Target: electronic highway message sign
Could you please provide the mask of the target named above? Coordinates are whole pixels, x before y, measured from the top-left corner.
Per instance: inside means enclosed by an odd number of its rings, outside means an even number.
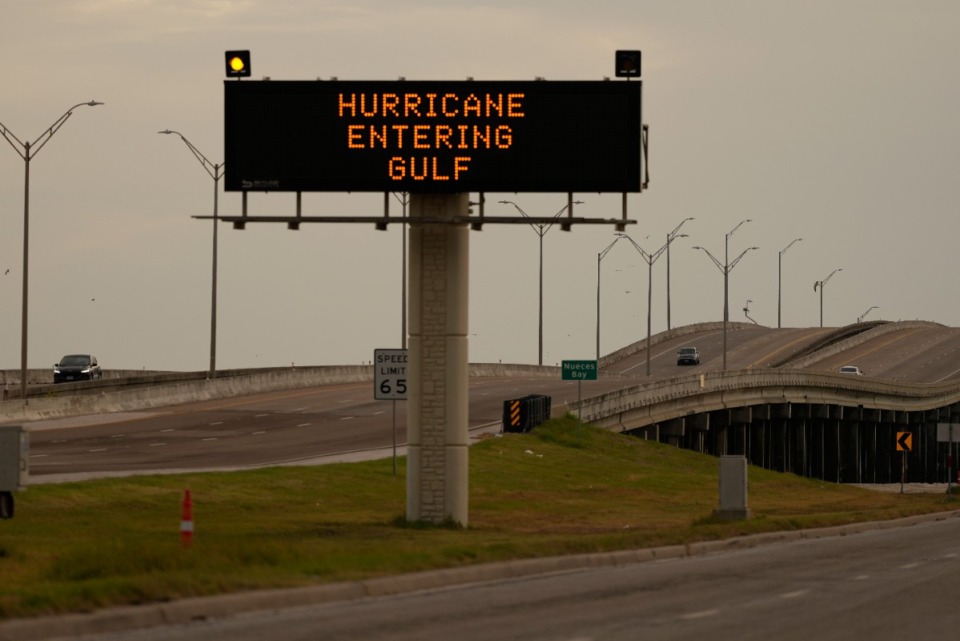
[[[400,191],[434,193],[481,192],[637,192],[641,190],[642,129],[642,82],[616,81],[242,81],[225,81],[225,184],[227,191]]]

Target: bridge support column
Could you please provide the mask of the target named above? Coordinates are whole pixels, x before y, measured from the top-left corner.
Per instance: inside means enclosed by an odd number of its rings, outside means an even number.
[[[407,503],[407,520],[437,523],[451,520],[463,526],[468,525],[468,309],[469,233],[466,226],[439,222],[417,222],[418,217],[439,220],[468,215],[468,194],[412,194],[409,269],[409,365]]]

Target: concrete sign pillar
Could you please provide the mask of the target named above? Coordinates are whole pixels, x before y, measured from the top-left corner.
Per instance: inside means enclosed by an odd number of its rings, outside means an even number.
[[[468,523],[468,316],[469,232],[466,225],[431,222],[469,214],[468,194],[414,194],[410,203],[409,309],[408,415],[407,520],[437,523],[451,520],[465,527]]]

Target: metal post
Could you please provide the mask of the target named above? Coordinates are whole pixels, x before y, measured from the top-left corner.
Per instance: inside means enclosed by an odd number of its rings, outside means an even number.
[[[543,234],[540,234],[539,239],[539,312],[538,335],[538,365],[543,366]]]
[[[819,286],[820,294],[820,327],[823,328],[823,290],[825,285],[830,279],[833,275],[842,270],[842,268],[839,268],[832,271],[827,277],[820,281],[816,281],[814,285],[815,292]]]
[[[778,329],[781,328],[781,289],[782,283],[781,279],[782,265],[782,251],[778,255],[778,290],[777,307]]]
[[[698,249],[703,250],[722,273],[724,280],[723,342],[722,371],[726,371],[727,361],[727,328],[729,316],[728,293],[729,293],[728,282],[730,272],[749,251],[759,249],[755,246],[744,249],[733,261],[729,261],[728,246],[729,237],[742,225],[747,222],[752,222],[752,219],[745,219],[725,235],[725,245],[724,262],[722,263],[705,248],[701,246],[694,246],[693,249]]]
[[[24,145],[25,175],[24,203],[23,245],[22,256],[22,299],[21,332],[21,399],[28,404],[26,393],[27,379],[28,331],[28,283],[29,255],[29,185],[31,150],[31,143],[27,141]]]
[[[651,376],[651,318],[652,296],[652,270],[653,262],[652,260],[648,262],[648,302],[647,325],[646,361],[646,375]]]
[[[667,234],[666,241],[667,276],[667,328],[669,331],[672,327],[671,322],[671,306],[670,273],[670,245],[677,237],[685,237],[685,234],[678,234],[679,229],[687,222],[696,219],[692,217],[687,217],[678,224],[672,231]]]
[[[600,313],[601,307],[600,303],[601,299],[600,294],[600,290],[601,264],[602,254],[598,252],[597,261],[597,311],[596,334],[596,360],[599,361],[600,353]]]
[[[781,328],[781,275],[782,255],[793,246],[797,242],[802,241],[802,238],[797,238],[792,241],[782,250],[778,254],[778,297],[777,301],[778,313],[778,328]]]
[[[217,303],[218,263],[218,201],[219,181],[217,177],[214,182],[213,232],[212,237],[212,272],[211,295],[211,321],[210,344],[209,377],[214,378],[216,374],[216,353]],[[214,168],[215,176],[219,177],[221,165],[215,163]]]
[[[819,325],[822,329],[823,325],[823,284],[821,281],[820,292],[820,308]]]
[[[582,436],[581,435],[582,409],[582,380],[578,379],[578,437]]]
[[[219,180],[223,177],[224,163],[213,164],[180,132],[167,129],[157,133],[162,134],[176,134],[184,143],[213,180],[214,186],[213,224],[212,245],[211,296],[210,343],[208,378],[216,378],[216,351],[218,261],[218,206]],[[297,211],[298,217],[300,212],[300,193],[297,192]],[[246,215],[246,192],[244,192],[244,215]]]
[[[409,201],[408,195],[405,191],[403,194],[402,207],[403,218],[402,227],[402,309],[401,329],[402,333],[401,347],[406,349],[407,345],[407,206]]]
[[[599,362],[600,354],[600,324],[601,320],[600,305],[600,289],[601,263],[602,259],[623,236],[618,235],[604,250],[598,253],[597,266],[597,315],[596,338],[596,358]]]
[[[722,343],[722,370],[726,372],[727,366],[727,329],[729,313],[728,298],[728,282],[729,270],[728,247],[729,233],[725,237],[725,256],[723,273],[724,279],[724,297],[723,320]]]
[[[952,481],[954,465],[953,464],[953,423],[950,423],[948,430],[948,484],[947,493],[948,497],[952,496]]]
[[[651,323],[652,313],[652,267],[654,262],[668,249],[670,241],[669,240],[655,252],[651,254],[640,247],[629,235],[622,233],[617,233],[619,237],[626,238],[631,243],[648,265],[648,303],[647,326],[646,353],[647,351],[646,364],[646,373],[649,377],[651,373],[650,361],[651,357],[651,341],[652,327]]]
[[[572,194],[568,194],[568,203],[554,215],[549,223],[530,223],[531,228],[538,234],[539,238],[540,253],[539,260],[539,310],[538,333],[538,364],[543,366],[543,236],[547,233],[564,211],[569,210],[572,216],[572,209],[574,204],[582,204],[582,201],[572,201]],[[499,204],[507,204],[511,205],[525,218],[531,217],[513,201],[501,200]],[[565,222],[562,227],[566,226]]]
[[[667,234],[666,265],[666,276],[667,298],[667,330],[671,330],[671,308],[670,285],[670,239],[671,241],[670,234]]]

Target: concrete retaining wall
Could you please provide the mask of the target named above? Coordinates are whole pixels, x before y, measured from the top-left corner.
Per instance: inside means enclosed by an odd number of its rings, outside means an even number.
[[[887,410],[910,411],[930,410],[960,402],[960,380],[936,384],[916,384],[896,383],[846,375],[790,369],[772,370],[748,370],[687,376],[619,390],[583,400],[580,406],[584,420],[613,429],[633,429],[689,415],[717,410],[771,403],[796,403],[833,404]],[[577,411],[578,403],[570,403],[570,411]]]

